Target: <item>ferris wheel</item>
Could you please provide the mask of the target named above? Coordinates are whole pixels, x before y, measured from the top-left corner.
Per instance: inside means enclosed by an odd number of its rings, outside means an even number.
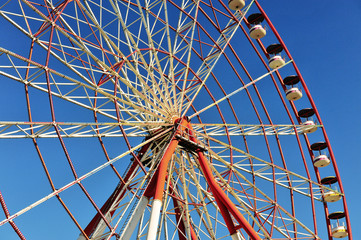
[[[331,146],[321,119],[303,78],[286,46],[258,1],[228,0],[183,1],[119,0],[9,0],[0,6],[1,28],[11,41],[0,43],[1,106],[0,139],[3,167],[0,201],[3,212],[0,221],[0,235],[2,239],[123,239],[234,239],[352,239],[350,222],[341,180]]]

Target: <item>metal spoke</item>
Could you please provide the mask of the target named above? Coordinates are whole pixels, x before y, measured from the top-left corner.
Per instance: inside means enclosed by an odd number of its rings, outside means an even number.
[[[336,162],[324,126],[303,78],[286,46],[258,1],[172,0],[43,0],[39,1],[13,0],[0,5],[0,22],[8,32],[1,43],[0,52],[1,101],[0,138],[4,160],[0,200],[4,215],[0,222],[5,238],[35,239],[50,238],[89,240],[162,240],[232,239],[237,240],[284,239],[326,239],[335,237],[332,226],[336,221],[328,216],[333,209],[342,209],[345,219],[336,219],[343,231],[336,233],[352,238],[346,201]],[[257,38],[251,33],[255,24],[267,32],[263,39]],[[298,82],[302,86],[291,100],[289,91]],[[281,64],[276,66],[270,63],[276,59]],[[60,225],[64,229],[54,236]]]

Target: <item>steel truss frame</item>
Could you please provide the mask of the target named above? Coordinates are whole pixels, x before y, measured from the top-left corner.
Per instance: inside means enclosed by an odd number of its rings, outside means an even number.
[[[324,127],[315,105],[302,77],[288,50],[258,1],[250,1],[242,11],[231,12],[223,1],[133,1],[121,0],[115,1],[65,0],[55,4],[51,0],[37,1],[19,0],[17,11],[4,7],[0,9],[0,16],[13,25],[30,40],[30,51],[26,57],[0,47],[0,76],[21,84],[25,91],[28,119],[24,121],[0,121],[0,139],[29,140],[34,146],[50,186],[51,192],[12,214],[5,203],[6,195],[0,194],[0,200],[5,216],[0,225],[10,224],[20,239],[26,239],[15,223],[20,216],[55,197],[80,232],[79,239],[129,239],[135,230],[139,238],[155,239],[163,234],[169,239],[196,239],[200,237],[218,239],[231,235],[233,239],[250,238],[254,239],[278,237],[292,239],[317,239],[319,234],[315,204],[323,205],[328,237],[332,240],[328,204],[323,202],[322,194],[333,189],[320,183],[322,174],[315,168],[315,177],[311,176],[307,153],[313,158],[314,154],[310,148],[312,138],[302,132],[302,122],[297,114],[296,103],[284,100],[281,71],[292,69],[299,76],[309,104],[315,111],[319,130],[327,145],[342,202],[340,206],[346,214],[346,223],[350,240],[352,236],[345,196],[334,156]],[[268,54],[261,40],[253,41],[247,36],[249,24],[245,17],[251,8],[261,12],[273,34],[283,47],[288,59],[282,68],[270,70],[267,63]],[[98,139],[106,160],[86,173],[79,174],[66,141],[72,139]],[[58,139],[72,175],[73,179],[58,187],[52,177],[50,167],[40,141],[52,138]],[[109,167],[120,182],[102,208],[85,186],[87,179]],[[78,186],[96,213],[86,228],[63,198],[68,189]],[[267,107],[268,102],[261,95],[263,84],[272,84],[288,119],[289,124],[275,124]],[[239,46],[234,42],[243,32],[266,73],[254,76],[246,67],[247,59],[242,59]],[[95,121],[61,121],[56,109],[58,99],[91,113]],[[283,136],[293,136],[303,170],[301,174],[289,167],[290,161],[280,144]],[[37,121],[31,91],[42,93],[48,97],[51,119]],[[248,99],[256,117],[256,124],[242,124],[242,115],[231,100],[244,94]],[[295,203],[298,195],[308,199],[312,215],[311,224],[306,226],[297,213]],[[229,90],[217,73],[217,66],[226,64],[240,86]],[[107,138],[121,139],[126,149],[112,156]],[[252,144],[251,136],[262,137],[267,154],[263,156]],[[285,208],[279,195],[283,190],[292,205]],[[216,113],[220,123],[207,123],[205,116]],[[131,162],[126,170],[116,166],[130,155]],[[208,98],[203,105],[197,102],[203,95]],[[234,116],[230,124],[226,111]],[[174,11],[178,13],[176,21],[171,19]],[[133,139],[145,139],[134,143]]]

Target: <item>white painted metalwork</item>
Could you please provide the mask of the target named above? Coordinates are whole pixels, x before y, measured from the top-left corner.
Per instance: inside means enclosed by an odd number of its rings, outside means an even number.
[[[57,138],[58,136],[53,127],[55,126],[59,127],[61,136],[65,138],[113,137],[124,137],[119,127],[122,126],[128,137],[145,137],[147,136],[156,130],[162,128],[166,129],[172,127],[171,123],[157,122],[132,122],[128,121],[123,123],[110,122],[104,123],[96,123],[92,122],[86,123],[67,123],[61,122],[57,123],[45,122],[0,122],[0,139],[23,138]],[[281,135],[294,135],[297,133],[302,133],[303,125],[250,125],[228,124],[193,124],[194,129],[203,134],[214,137],[219,136],[225,136],[228,134],[231,136],[242,136]],[[323,127],[320,125],[315,125],[318,127]]]
[[[317,239],[315,233],[302,217],[293,213],[289,206],[284,206],[272,190],[284,191],[293,196],[316,202],[331,202],[342,198],[342,194],[323,185],[294,168],[281,165],[281,159],[291,164],[296,159],[302,162],[301,156],[279,156],[270,150],[268,155],[254,143],[249,148],[247,141],[258,136],[269,141],[282,137],[296,139],[298,134],[309,133],[324,126],[314,124],[290,124],[291,119],[285,123],[257,120],[250,124],[238,123],[246,119],[242,114],[242,105],[233,114],[241,117],[224,116],[225,120],[213,119],[213,114],[227,102],[237,97],[264,83],[282,67],[290,67],[293,60],[277,65],[273,70],[265,70],[247,83],[239,83],[231,88],[207,95],[203,93],[217,85],[212,79],[217,67],[222,64],[232,42],[237,39],[244,18],[254,1],[250,1],[244,10],[235,12],[215,10],[214,6],[203,1],[180,1],[150,0],[120,1],[106,0],[68,1],[71,10],[63,12],[55,2],[47,0],[43,3],[47,11],[42,11],[33,2],[19,0],[17,10],[7,10],[5,5],[0,8],[0,16],[16,27],[33,45],[41,53],[34,57],[29,54],[0,48],[0,75],[3,79],[70,107],[63,113],[86,118],[83,122],[58,120],[63,119],[55,103],[53,107],[57,120],[47,121],[42,108],[34,119],[12,121],[0,119],[0,140],[15,139],[38,146],[38,140],[51,142],[53,137],[62,141],[98,140],[105,157],[71,180],[63,180],[58,188],[34,200],[0,221],[0,226],[15,221],[25,213],[46,202],[66,194],[77,185],[85,184],[99,174],[111,170],[122,187],[109,208],[92,233],[91,239],[110,239],[114,236],[127,240],[137,235],[137,239],[176,239],[178,234],[189,240],[192,235],[199,239],[244,239],[239,232],[230,235],[195,153],[201,149],[208,159],[213,175],[227,195],[263,239],[270,239],[273,232],[277,238],[290,238],[296,228],[298,235],[304,238]],[[149,198],[143,195],[145,188],[156,172],[160,160],[175,130],[174,121],[189,114],[194,134],[197,138],[192,149],[179,145],[175,151],[168,167],[163,200]],[[208,32],[202,29],[206,11],[215,16],[214,29]],[[136,166],[127,181],[116,170],[121,169],[123,174],[128,172],[124,166],[136,162],[143,163]],[[177,139],[190,142],[190,129],[186,128]],[[210,39],[201,35],[214,34],[218,37]],[[87,223],[81,222],[78,229],[84,229]],[[28,107],[28,115],[38,113]],[[48,53],[49,64],[42,58]],[[117,145],[111,141],[119,139],[121,144]],[[78,240],[86,239],[85,235],[80,234]],[[220,10],[226,5],[217,3]],[[229,109],[217,112],[221,115]],[[41,158],[41,152],[38,147],[37,153]]]
[[[160,215],[162,203],[162,201],[157,199],[154,199],[152,205],[150,218],[149,223],[147,238],[147,240],[153,240],[157,239],[157,234],[159,222]]]
[[[233,240],[244,240],[244,238],[239,234],[241,233],[237,232],[231,235],[232,239]]]
[[[130,239],[136,227],[144,213],[145,208],[146,209],[148,202],[149,204],[149,199],[146,198],[148,197],[142,196],[138,203],[134,212],[124,229],[122,236],[121,234],[121,239],[126,240]]]

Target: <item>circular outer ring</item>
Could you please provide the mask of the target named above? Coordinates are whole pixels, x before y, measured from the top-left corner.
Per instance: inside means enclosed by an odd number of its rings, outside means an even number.
[[[285,45],[265,13],[257,1],[254,2],[263,16],[264,16],[267,23],[268,24],[280,43],[280,44],[290,60],[293,60]],[[291,63],[300,79],[300,80],[312,107],[320,125],[322,125],[322,122],[313,101],[309,92],[297,67],[296,66],[294,60]],[[222,115],[222,111],[217,103],[217,99],[211,94],[207,94],[212,100],[216,109],[215,112],[218,112],[220,117],[222,118],[222,123],[226,130],[225,129],[226,134],[225,138],[227,138],[228,143],[231,144],[232,135],[229,131],[231,128],[226,125],[226,121],[224,120],[224,116]],[[293,126],[300,125],[302,122],[297,112],[296,106],[292,103],[290,103],[290,110],[286,107],[286,103],[282,102],[285,106],[287,114],[288,115]],[[333,155],[324,127],[322,127],[322,132],[328,147],[333,165],[336,177],[337,177],[341,192],[343,192],[341,181],[337,168],[336,162]],[[270,76],[276,87],[276,92],[279,93],[281,101],[283,100],[279,87],[277,83],[283,86],[281,77],[279,72],[276,71]],[[118,80],[115,80],[116,84],[114,84],[114,98],[113,98],[116,111],[116,122],[120,124],[120,114],[118,110],[117,111],[118,102],[115,100],[117,95]],[[265,59],[261,56],[263,52],[266,57],[269,52],[264,51],[265,49],[261,42],[261,50],[258,50],[254,43],[250,40],[252,47],[254,47],[261,60],[267,69],[267,65]],[[305,177],[310,179],[310,173],[307,167],[306,159],[304,155],[305,155],[302,149],[302,145],[300,141],[300,136],[295,133],[295,136],[297,143],[301,149],[300,151],[302,156],[302,160],[303,160],[306,167],[307,177]],[[258,97],[261,107],[261,108],[265,109],[265,114],[269,120],[270,124],[273,125],[272,121],[269,115],[262,99],[260,96],[258,89],[254,83],[253,85],[255,92]],[[220,3],[222,8],[226,9],[225,12],[230,16],[231,16],[234,21],[238,22],[242,31],[247,32],[241,24],[241,19],[238,19],[225,5],[221,5],[224,3]],[[122,132],[126,145],[129,149],[132,149],[129,134],[125,132],[124,128],[119,124],[120,131]],[[58,132],[60,137],[59,138],[64,150],[63,151],[67,154],[68,152],[65,147],[65,144],[62,143],[63,139],[60,134],[59,127],[57,126],[61,123],[56,123],[55,119],[53,119],[53,124],[49,127],[54,127]],[[265,144],[269,152],[267,156],[273,164],[274,160],[271,153],[271,144],[265,133],[264,135],[265,137]],[[348,217],[346,201],[343,196],[343,201],[344,205],[346,221],[351,238],[351,228],[349,225],[349,221]],[[312,207],[312,211],[314,219],[313,224],[315,225],[314,227],[317,231],[316,220],[316,213],[314,207],[313,195],[313,191],[311,191]],[[102,215],[100,210],[95,203],[93,204],[91,197],[88,197],[87,193],[88,192],[84,191],[89,200],[94,206],[95,210],[101,215]],[[202,29],[203,26],[198,23],[195,19],[190,19],[195,25],[194,29]],[[304,136],[306,140],[307,150],[310,150],[309,153],[311,157],[313,153],[310,148],[308,137]],[[243,64],[236,52],[233,56],[239,64],[239,65],[243,66]],[[48,67],[50,66],[47,61],[44,71],[48,74],[51,73],[52,69]],[[104,143],[103,145],[104,139],[98,131],[96,136],[100,136],[98,141],[101,142],[101,146],[104,147],[105,145]],[[215,23],[210,22],[210,24],[214,24],[215,30],[222,34],[224,29],[219,28]],[[260,123],[263,133],[267,132],[265,126],[260,118]],[[59,190],[52,186],[54,192],[54,196],[64,190],[61,189]],[[137,156],[135,156],[135,151],[131,151],[131,154],[135,162],[139,160]],[[319,172],[316,168],[315,170],[318,183],[321,181]],[[82,187],[82,179],[78,180],[76,174],[74,174],[77,181],[75,183]],[[216,45],[216,49],[222,49],[220,45],[215,41],[211,43]],[[274,137],[276,138],[275,142],[278,147],[281,148],[279,144],[279,139],[277,135]],[[225,57],[225,62],[229,61],[228,64],[233,67],[232,61]],[[228,46],[233,54],[234,48],[236,44]],[[218,87],[225,96],[228,93],[221,87]],[[6,209],[2,196],[0,196],[2,205],[4,210]],[[273,187],[276,196],[276,181],[273,181]],[[324,205],[326,216],[328,216],[328,209],[327,205]],[[191,103],[189,109],[195,110],[196,106]],[[205,56],[199,53],[199,59],[205,60]],[[80,230],[83,230],[81,226],[75,221],[74,221],[77,226]],[[273,171],[271,174],[274,179],[276,178],[276,173]],[[227,229],[237,230],[235,226],[231,226]],[[230,156],[235,153],[231,147],[230,149]],[[231,111],[234,111],[233,107],[229,102],[229,107]],[[179,7],[176,2],[170,2],[170,5],[175,5]],[[50,81],[48,81],[47,85],[49,90],[51,86]],[[291,115],[292,111],[297,121],[295,121]],[[231,225],[232,221],[231,217],[227,224]],[[158,15],[152,15],[152,12],[149,14],[156,18],[159,17]],[[216,79],[214,84],[216,85],[219,84],[215,76],[214,78]],[[17,227],[12,224],[12,228],[16,231]],[[60,27],[55,24],[54,25],[50,24],[49,26],[56,27]],[[6,52],[5,54],[9,54],[9,56],[13,57],[17,57],[14,55],[12,55]],[[98,68],[99,72],[105,71],[104,69]],[[51,92],[49,94],[50,102],[52,100]],[[13,219],[10,215],[7,215],[7,219]],[[154,51],[154,48],[149,48],[149,52]],[[295,126],[293,130],[297,133],[298,130]],[[248,145],[245,146],[246,152],[248,152]],[[72,161],[68,158],[68,162],[72,165]],[[103,215],[101,219],[103,219],[106,223],[106,219]],[[331,236],[330,229],[328,226],[329,236]],[[21,60],[27,59],[22,57],[17,59]],[[157,115],[150,111],[150,112],[146,114],[149,114]],[[94,109],[94,112],[97,113],[99,109]],[[143,11],[148,11],[148,9],[144,7]],[[106,70],[115,72],[115,70],[108,69]],[[244,93],[248,94],[247,87]],[[134,3],[129,4],[134,8]],[[163,19],[157,19],[161,23]],[[51,79],[47,74],[47,80]],[[51,102],[51,108],[55,107]],[[286,167],[285,161],[283,165],[285,169]],[[275,170],[275,168],[271,166],[271,170]],[[34,62],[28,61],[29,64],[32,64]],[[99,115],[94,114],[96,119]],[[205,87],[205,91],[208,91],[209,89]],[[54,116],[54,109],[52,109],[52,113]],[[247,85],[242,82],[242,79],[240,79],[243,85]],[[140,9],[137,5],[135,9]],[[199,120],[199,125],[203,123]],[[142,171],[146,171],[143,166]],[[73,219],[73,215],[68,213]],[[106,152],[105,147],[102,151]],[[326,224],[330,225],[329,220]],[[43,67],[38,64],[37,67]],[[281,155],[284,153],[280,150]],[[184,9],[180,9],[180,11],[184,11]],[[206,34],[206,31],[202,32],[202,33]],[[211,56],[208,60],[212,60]],[[278,78],[278,82],[274,79]],[[35,141],[33,145],[37,145]],[[233,164],[233,160],[229,163]],[[257,118],[260,115],[257,113]],[[310,189],[313,186],[310,184]],[[66,205],[63,205],[66,210]],[[226,207],[221,209],[226,210]],[[217,55],[215,53],[212,57]],[[235,117],[237,121],[240,120]],[[111,229],[113,227],[107,226]],[[61,4],[59,8],[63,6]],[[210,6],[204,6],[205,8]],[[38,40],[34,39],[34,42]],[[183,81],[180,78],[179,81]],[[200,81],[196,82],[200,84]],[[171,115],[171,116],[173,120],[173,115]],[[293,200],[291,204],[294,204]],[[227,96],[225,97],[228,101]],[[96,123],[99,124],[98,120]],[[197,41],[200,43],[202,41]],[[110,66],[115,66],[114,64]],[[176,203],[178,200],[176,198]],[[19,236],[22,235],[18,233]],[[224,55],[229,57],[226,54]],[[202,12],[201,10],[200,8],[200,12]],[[167,21],[163,21],[164,23]],[[192,51],[195,49],[191,49]],[[156,95],[155,93],[155,97],[157,97]],[[121,99],[117,99],[120,101]],[[252,100],[252,104],[254,103]],[[75,169],[73,172],[75,173]],[[10,225],[13,221],[11,221]],[[85,23],[85,21],[82,22]],[[245,73],[248,74],[248,72]],[[196,117],[193,118],[196,119]],[[216,164],[213,165],[216,166]],[[317,234],[317,232],[314,233]],[[209,85],[204,85],[207,86]],[[143,89],[146,90],[148,89]],[[143,91],[146,92],[148,91]],[[153,103],[148,103],[151,104]],[[30,112],[30,107],[29,110]],[[297,123],[298,120],[298,125]]]
[[[341,194],[344,194],[344,190],[339,172],[333,151],[331,147],[329,139],[324,126],[323,126],[322,131],[324,138],[329,150],[330,157],[339,186]],[[315,114],[320,125],[323,125],[323,123],[312,97],[307,87],[300,71],[297,66],[293,60],[292,64],[296,72],[300,79],[303,88],[307,96],[310,101],[312,107],[315,111]],[[281,43],[283,47],[285,52],[289,59],[293,59],[288,49],[277,31],[257,0],[255,3],[264,17],[267,23],[275,34],[277,39]],[[346,222],[349,238],[352,239],[351,223],[350,222],[348,209],[345,194],[342,199]],[[332,234],[331,229],[331,223],[326,216],[326,222],[327,220],[329,238],[331,239]],[[324,205],[325,215],[328,216],[329,215],[327,204]],[[318,181],[321,182],[321,178],[317,169],[315,169]],[[314,153],[310,152],[310,157]],[[308,142],[308,138],[306,135],[305,137]],[[298,121],[301,122],[301,119]]]

